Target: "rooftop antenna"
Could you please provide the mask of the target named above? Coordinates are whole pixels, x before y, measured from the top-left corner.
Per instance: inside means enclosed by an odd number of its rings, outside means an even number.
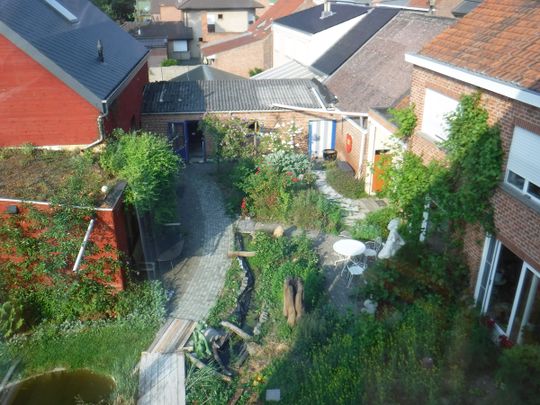
[[[329,17],[335,14],[331,9],[331,5],[330,1],[326,0],[325,0],[323,6],[323,10],[321,14],[320,19],[324,19]]]
[[[104,58],[103,47],[102,43],[100,39],[98,39],[97,44],[97,48],[98,58],[99,62],[103,63],[104,62]]]

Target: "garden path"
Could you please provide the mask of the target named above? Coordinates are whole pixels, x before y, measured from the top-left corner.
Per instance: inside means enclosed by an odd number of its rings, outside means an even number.
[[[350,226],[354,225],[356,221],[364,218],[367,213],[377,210],[386,206],[385,201],[377,198],[370,197],[355,199],[346,198],[334,190],[326,181],[326,172],[323,170],[313,170],[317,177],[316,185],[320,192],[324,194],[328,199],[333,201],[340,205],[344,213],[344,221],[345,225]]]
[[[164,285],[169,290],[174,291],[170,309],[170,317],[198,321],[203,319],[215,303],[223,285],[226,272],[231,263],[226,254],[232,246],[233,236],[232,221],[226,214],[220,190],[214,179],[216,166],[212,163],[186,165],[178,192],[180,199],[179,204],[182,229],[185,233],[185,242],[181,261],[170,270],[163,274]]]

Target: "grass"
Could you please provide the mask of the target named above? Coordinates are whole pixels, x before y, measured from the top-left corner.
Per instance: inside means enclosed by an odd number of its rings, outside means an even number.
[[[228,319],[235,308],[244,273],[237,260],[234,260],[226,275],[223,289],[216,303],[212,308],[207,318],[207,322],[209,326],[220,327],[219,323],[223,320],[228,320],[234,323],[234,319]]]
[[[139,359],[142,351],[148,347],[155,335],[158,325],[139,321],[109,321],[85,328],[76,332],[59,333],[56,328],[43,328],[33,336],[27,339],[14,341],[4,346],[0,356],[5,364],[11,359],[21,359],[19,378],[49,371],[55,368],[62,367],[68,369],[87,369],[105,375],[111,376],[116,381],[116,388],[113,396],[123,402],[130,403],[134,400],[138,383],[138,374],[132,372]]]
[[[355,199],[363,198],[367,195],[364,190],[364,179],[356,179],[352,173],[340,169],[335,163],[327,164],[326,174],[326,178],[329,185],[337,192],[346,198]]]

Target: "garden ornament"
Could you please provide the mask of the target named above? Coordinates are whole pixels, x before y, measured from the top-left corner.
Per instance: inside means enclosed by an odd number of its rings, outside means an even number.
[[[397,252],[405,243],[403,239],[399,234],[397,230],[401,221],[397,218],[390,220],[387,228],[390,232],[386,242],[381,250],[378,255],[378,258],[383,259],[387,259],[393,257]]]

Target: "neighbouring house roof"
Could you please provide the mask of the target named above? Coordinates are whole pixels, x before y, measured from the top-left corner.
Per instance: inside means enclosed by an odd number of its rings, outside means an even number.
[[[227,112],[248,111],[264,111],[281,110],[273,104],[282,104],[304,108],[319,108],[322,112],[321,100],[324,96],[319,96],[318,85],[310,80],[302,79],[282,80],[233,80],[158,82],[148,84],[145,88],[142,114],[182,113]]]
[[[333,46],[324,54],[312,64],[312,67],[325,74],[330,75],[345,62],[360,48],[394,17],[398,14],[399,10],[390,8],[374,8],[350,30]]]
[[[209,80],[248,80],[243,77],[234,74],[206,65],[200,65],[173,79],[170,81],[186,81]]]
[[[461,19],[457,24],[440,34],[421,50],[420,55],[472,72],[484,75],[524,88],[540,92],[540,31],[539,27],[540,17],[540,2],[533,0],[485,0],[481,5]]]
[[[151,22],[145,23],[131,22],[125,23],[122,27],[129,32],[132,36],[138,40],[149,39],[165,38],[169,40],[193,39],[193,31],[191,27],[186,27],[183,22],[174,22]]]
[[[145,61],[148,50],[134,39],[88,0],[53,1],[64,7],[77,20],[72,22],[44,0],[1,0],[0,5],[0,33],[57,77],[94,105],[101,109],[101,101],[114,98],[116,91],[130,74],[135,72],[135,68]],[[97,44],[99,39],[103,44],[105,63],[98,61]]]
[[[296,61],[291,61],[277,67],[269,69],[251,77],[252,80],[271,79],[311,79],[315,78],[320,81],[323,81],[327,76]]]
[[[452,10],[452,14],[457,17],[462,17],[464,16],[476,8],[477,6],[481,4],[483,0],[464,0],[459,4]]]
[[[316,6],[287,16],[274,21],[274,23],[311,34],[315,34],[367,13],[369,8],[362,5],[343,4],[337,3],[332,3],[331,9],[334,14],[321,20],[321,14],[323,10],[323,5]]]
[[[213,42],[201,48],[203,55],[208,56],[217,54],[229,50],[246,45],[265,38],[271,33],[271,26],[273,21],[280,18],[288,15],[299,9],[305,2],[305,0],[280,0],[268,8],[266,12],[252,24],[250,25],[247,33],[228,39]]]
[[[254,0],[187,0],[180,4],[178,8],[182,10],[215,10],[238,9],[245,9],[264,8],[263,5]]]
[[[412,66],[404,60],[405,53],[416,52],[426,43],[455,22],[453,19],[429,16],[425,14],[402,10],[326,80],[325,84],[338,98],[337,108],[344,111],[367,112],[370,107],[386,107],[392,105],[396,99],[400,98],[409,90]]]

